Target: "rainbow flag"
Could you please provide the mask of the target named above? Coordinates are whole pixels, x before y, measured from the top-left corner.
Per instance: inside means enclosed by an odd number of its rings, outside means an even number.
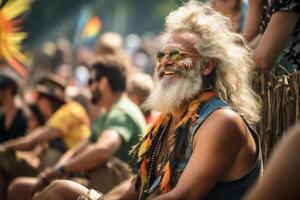
[[[81,38],[83,42],[89,42],[87,43],[94,41],[96,38],[101,29],[102,25],[102,23],[99,17],[94,15],[90,17],[83,29],[82,32]]]

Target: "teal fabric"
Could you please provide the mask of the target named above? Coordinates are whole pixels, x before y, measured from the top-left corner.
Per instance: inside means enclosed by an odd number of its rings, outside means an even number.
[[[209,193],[204,199],[207,200],[217,199],[232,200],[236,200],[241,199],[248,189],[255,183],[261,172],[262,168],[262,154],[258,135],[253,128],[247,125],[255,140],[257,146],[259,150],[258,156],[255,164],[250,173],[238,180],[233,181],[221,182],[217,183],[212,189]],[[185,155],[183,159],[179,162],[175,171],[174,177],[175,183],[172,185],[176,185],[192,154],[193,142],[194,135],[202,124],[207,118],[212,113],[218,109],[223,108],[230,108],[224,101],[217,97],[214,97],[198,109],[199,117],[194,124],[190,127],[189,134],[188,145],[185,151]]]
[[[242,18],[240,22],[240,26],[241,28],[240,27],[241,30],[239,31],[243,32],[245,28],[247,18],[248,10],[248,0],[243,0],[242,3],[241,12]]]

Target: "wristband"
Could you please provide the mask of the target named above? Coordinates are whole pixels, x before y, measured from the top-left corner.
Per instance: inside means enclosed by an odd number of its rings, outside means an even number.
[[[85,193],[81,194],[77,199],[78,200],[104,200],[104,197],[102,193],[98,193],[98,192],[92,189],[89,190]]]
[[[43,183],[43,185],[48,185],[50,182],[48,178],[46,177],[44,173],[41,173],[39,176],[40,180],[41,179]]]
[[[56,168],[56,169],[59,173],[61,175],[65,175],[66,173],[65,169],[63,165],[58,165]]]

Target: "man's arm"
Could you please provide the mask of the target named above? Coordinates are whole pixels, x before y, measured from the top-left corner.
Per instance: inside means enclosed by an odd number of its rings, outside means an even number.
[[[59,160],[56,164],[57,165],[63,165],[67,163],[72,158],[78,154],[79,154],[84,151],[84,150],[90,143],[88,139],[82,141],[74,147],[70,149],[61,156]]]
[[[9,141],[5,143],[5,146],[10,149],[17,150],[21,150],[26,151],[31,150],[37,145],[44,142],[47,142],[53,139],[57,138],[61,136],[60,131],[57,129],[52,128],[47,126],[44,126],[44,127],[36,129],[32,132],[25,136],[12,140]]]
[[[194,141],[193,153],[176,186],[174,189],[167,193],[159,196],[156,200],[175,199],[177,200],[186,199],[192,200],[197,199],[201,199],[205,197],[216,183],[222,179],[232,163],[234,161],[242,143],[242,135],[245,128],[241,118],[234,112],[228,109],[220,109],[212,114],[203,124],[196,133]],[[196,185],[198,189],[194,189]]]
[[[296,12],[290,12],[280,11],[273,14],[268,25],[266,30],[263,35],[257,48],[254,52],[253,58],[256,62],[258,66],[264,69],[269,68],[273,66],[277,59],[279,54],[284,47],[288,41],[300,16],[300,14]]]
[[[276,199],[300,199],[300,192],[299,188],[300,182],[300,175],[299,171],[300,167],[300,158],[299,160],[300,148],[299,144],[300,142],[300,123],[298,123],[298,126],[290,130],[286,135],[287,137],[277,146],[268,163],[263,178],[256,185],[246,197],[245,200],[253,200]]]
[[[252,41],[259,33],[259,30],[262,13],[262,0],[249,0],[249,6],[245,29],[243,34],[248,42]]]
[[[262,37],[262,34],[258,34],[255,38],[248,43],[248,45],[252,50],[253,48],[253,50],[257,48],[259,44]]]
[[[126,179],[128,180],[124,181],[109,192],[104,196],[104,199],[107,200],[133,200],[138,199],[138,197],[139,193],[135,191],[135,188],[134,181],[130,180],[132,179]]]
[[[44,200],[71,199],[77,199],[80,195],[85,194],[90,190],[79,184],[72,181],[64,180],[58,180],[53,182],[48,187],[40,192],[35,194],[32,199],[37,200]],[[127,180],[119,185],[112,191],[105,195],[104,198],[106,200],[137,200],[138,198],[138,194],[134,192],[134,187],[130,182],[130,180]],[[128,187],[130,187],[129,189],[128,191]],[[135,193],[130,193],[133,192]]]
[[[82,151],[77,153],[76,155],[72,157],[66,154],[68,161],[63,163],[65,161],[59,161],[63,164],[61,166],[58,162],[55,167],[47,168],[42,172],[38,176],[39,179],[36,185],[32,189],[32,194],[39,189],[45,184],[45,180],[49,181],[63,175],[62,173],[68,173],[87,170],[95,167],[100,165],[105,162],[110,158],[114,151],[120,147],[123,141],[120,135],[114,130],[105,130],[98,139],[95,144],[89,144],[83,143],[79,145],[77,150],[81,149]]]
[[[105,130],[98,139],[96,143],[88,145],[83,152],[74,157],[67,162],[64,166],[66,172],[72,172],[91,169],[95,167],[100,165],[109,159],[114,152],[116,150],[120,147],[123,141],[122,140],[121,136],[114,130]]]

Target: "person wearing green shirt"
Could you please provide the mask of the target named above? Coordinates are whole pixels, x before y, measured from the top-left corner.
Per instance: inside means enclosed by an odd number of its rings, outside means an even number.
[[[90,139],[82,142],[78,145],[64,154],[55,166],[47,169],[42,172],[35,178],[20,178],[15,180],[10,186],[8,197],[10,199],[20,199],[20,193],[23,199],[30,199],[33,194],[44,186],[50,181],[57,178],[79,172],[84,172],[85,176],[89,181],[89,186],[100,190],[104,192],[109,191],[112,187],[129,178],[130,174],[125,162],[129,160],[128,152],[133,144],[138,143],[139,135],[143,133],[146,123],[142,113],[136,105],[126,97],[125,93],[126,85],[126,67],[116,57],[110,56],[100,57],[92,66],[91,77],[91,82],[92,102],[101,107],[99,115],[92,127],[92,133]]]
[[[109,111],[105,112],[101,112],[95,123],[93,125],[92,130],[92,134],[90,138],[91,142],[96,142],[100,135],[107,129],[112,129],[118,132],[118,133],[122,138],[124,142],[116,151],[114,155],[120,159],[126,162],[130,159],[128,153],[132,146],[136,144],[139,140],[139,135],[136,133],[142,134],[145,126],[145,121],[143,116],[141,116],[141,112],[139,108],[130,100],[124,95],[118,102],[113,105]]]

